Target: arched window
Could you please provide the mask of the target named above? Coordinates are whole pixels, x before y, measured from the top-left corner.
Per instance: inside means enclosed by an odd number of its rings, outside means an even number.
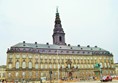
[[[17,60],[16,65],[16,69],[19,69],[19,62]]]
[[[22,63],[22,68],[26,68],[26,62],[24,60]]]
[[[59,40],[61,43],[62,41],[62,37],[60,35]]]
[[[32,62],[29,62],[29,67],[31,70],[32,66]]]

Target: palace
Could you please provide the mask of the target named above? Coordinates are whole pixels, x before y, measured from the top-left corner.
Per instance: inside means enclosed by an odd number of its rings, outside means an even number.
[[[6,76],[5,77],[6,73],[6,66],[5,65],[1,65],[0,68],[0,82],[1,82],[7,78],[5,78]]]
[[[111,75],[115,74],[115,70],[114,65],[113,56],[110,52],[99,47],[98,46],[92,47],[88,45],[89,46],[80,46],[82,45],[73,46],[69,44],[67,45],[65,42],[65,33],[63,28],[62,27],[60,18],[58,10],[58,8],[56,12],[55,24],[52,37],[53,39],[53,44],[45,43],[47,44],[38,44],[37,42],[33,43],[27,43],[24,41],[15,45],[10,47],[7,52],[7,57],[6,76],[6,80],[9,81],[24,81],[22,80],[29,81],[38,80],[42,79],[49,80],[50,78],[53,79],[57,80],[58,79],[78,78],[83,79],[87,79],[90,77],[97,76],[95,77],[100,78],[100,70],[93,67],[97,64],[97,63],[101,65],[102,73],[102,75]]]

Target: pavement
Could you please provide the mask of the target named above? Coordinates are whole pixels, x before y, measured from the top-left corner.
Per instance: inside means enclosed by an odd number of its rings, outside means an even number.
[[[118,80],[113,80],[111,81],[106,82],[94,81],[85,81],[73,82],[62,82],[65,83],[118,83]]]

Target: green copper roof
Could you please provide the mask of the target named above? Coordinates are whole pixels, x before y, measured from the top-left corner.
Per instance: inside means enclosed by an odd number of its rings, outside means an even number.
[[[85,46],[74,46],[62,45],[58,45],[48,44],[44,44],[30,43],[19,43],[11,47],[21,47],[26,48],[24,47],[29,48],[38,48],[51,49],[59,49],[72,50],[81,50],[94,51],[107,51],[101,48],[96,46],[97,47],[93,47],[87,46],[89,47]]]

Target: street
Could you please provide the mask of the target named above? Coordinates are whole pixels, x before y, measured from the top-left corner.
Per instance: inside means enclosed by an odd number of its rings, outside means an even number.
[[[110,82],[106,82],[94,81],[86,81],[74,82],[62,82],[65,83],[118,83],[118,80],[113,80],[112,82],[108,81]]]

